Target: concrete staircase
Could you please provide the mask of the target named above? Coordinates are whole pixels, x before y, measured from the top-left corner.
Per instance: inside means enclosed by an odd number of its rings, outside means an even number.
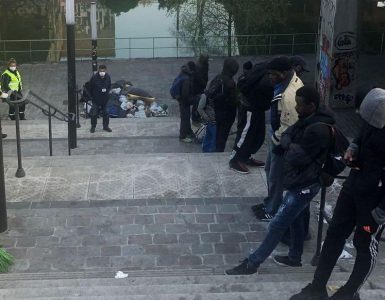
[[[178,120],[173,118],[143,120],[129,119],[111,120],[112,134],[98,131],[92,136],[85,120],[79,132],[79,148],[74,150],[71,157],[66,156],[66,124],[54,123],[54,157],[48,157],[47,129],[45,119],[22,122],[23,165],[27,175],[20,179],[14,177],[17,166],[12,122],[5,122],[2,129],[10,135],[4,142],[9,231],[0,235],[0,243],[17,258],[9,274],[0,274],[0,299],[98,299],[118,300],[122,299],[207,300],[287,299],[311,280],[314,270],[310,263],[315,248],[313,240],[305,245],[302,268],[281,268],[269,258],[261,267],[258,275],[233,277],[223,275],[224,270],[233,266],[259,245],[264,236],[267,224],[255,221],[249,206],[261,201],[266,192],[263,169],[252,169],[249,175],[239,175],[228,169],[228,154],[201,154],[199,145],[181,144],[178,139]],[[376,275],[365,285],[362,299],[385,299],[384,259],[380,258]],[[353,264],[348,260],[337,265],[330,286],[330,293],[345,280]],[[123,271],[129,276],[124,279],[113,279],[117,271]],[[279,244],[276,252],[287,253],[287,247]],[[264,159],[267,149],[262,149],[256,158]]]

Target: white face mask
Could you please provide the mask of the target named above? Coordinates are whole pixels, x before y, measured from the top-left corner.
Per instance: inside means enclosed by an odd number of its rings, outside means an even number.
[[[106,73],[107,72],[99,72],[99,75],[102,77],[104,77]]]
[[[16,69],[16,67],[10,67],[11,72],[12,71],[15,71]]]

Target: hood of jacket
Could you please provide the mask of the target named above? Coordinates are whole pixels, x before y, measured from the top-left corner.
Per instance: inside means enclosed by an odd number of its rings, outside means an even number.
[[[385,127],[385,89],[375,88],[370,91],[364,99],[360,107],[360,114],[363,119],[372,126],[376,128],[381,129]]]
[[[192,75],[193,73],[193,72],[187,65],[183,65],[181,68],[181,73],[187,74],[188,75]]]
[[[223,67],[222,74],[231,78],[238,72],[239,66],[238,62],[235,59],[231,58],[226,58],[224,62]]]

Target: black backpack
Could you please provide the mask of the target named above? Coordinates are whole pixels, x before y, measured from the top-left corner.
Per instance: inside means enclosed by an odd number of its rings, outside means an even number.
[[[215,101],[221,100],[225,98],[224,88],[224,84],[223,79],[221,75],[218,75],[211,81],[208,88],[205,92],[206,95],[208,99],[211,99]]]
[[[327,153],[326,158],[322,166],[321,181],[324,186],[331,186],[338,175],[343,172],[346,167],[346,165],[343,159],[345,151],[346,151],[349,145],[349,141],[340,130],[336,127],[332,125],[325,123],[321,123],[328,126],[331,130],[332,142],[329,148]]]
[[[265,111],[269,109],[271,104],[272,99],[274,94],[274,90],[269,78],[268,77],[267,68],[268,60],[260,63],[255,64],[250,72],[246,74],[241,75],[238,80],[237,87],[244,97],[245,101],[246,99],[245,105],[248,110],[261,110]]]

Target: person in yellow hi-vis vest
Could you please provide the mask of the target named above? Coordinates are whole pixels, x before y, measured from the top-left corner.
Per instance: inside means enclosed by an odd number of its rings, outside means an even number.
[[[2,73],[1,78],[1,90],[5,93],[9,95],[13,92],[16,92],[13,97],[17,97],[12,99],[13,100],[22,98],[22,79],[20,74],[17,68],[17,63],[15,59],[11,58],[8,63],[8,68]],[[19,120],[25,120],[25,104],[19,105]],[[15,120],[15,110],[13,105],[10,105],[9,110],[9,116],[11,120]]]

